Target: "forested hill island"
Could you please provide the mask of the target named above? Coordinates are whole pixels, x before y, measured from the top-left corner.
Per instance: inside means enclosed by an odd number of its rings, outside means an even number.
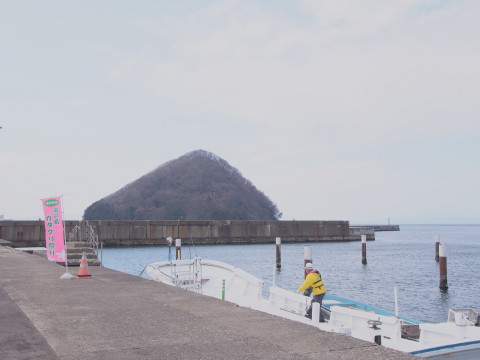
[[[236,169],[226,161],[214,154],[203,150],[196,150],[163,164],[151,172],[130,183],[114,193],[95,202],[86,209],[83,216],[83,220],[246,220],[279,220],[282,216],[277,207],[264,193],[259,190]]]

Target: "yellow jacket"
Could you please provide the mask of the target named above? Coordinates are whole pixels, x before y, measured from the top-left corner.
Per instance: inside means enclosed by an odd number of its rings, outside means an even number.
[[[326,288],[324,284],[323,283],[321,276],[318,272],[317,270],[313,270],[308,273],[308,274],[304,281],[300,286],[297,291],[297,292],[301,292],[311,287],[313,288],[312,293],[313,291],[313,295],[317,295],[322,294],[326,292]]]

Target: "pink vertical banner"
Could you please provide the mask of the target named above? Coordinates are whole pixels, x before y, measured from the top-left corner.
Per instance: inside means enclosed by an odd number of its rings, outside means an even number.
[[[49,261],[61,262],[65,262],[65,255],[64,232],[62,213],[62,198],[61,197],[53,197],[41,199],[45,217],[45,232],[47,256]]]

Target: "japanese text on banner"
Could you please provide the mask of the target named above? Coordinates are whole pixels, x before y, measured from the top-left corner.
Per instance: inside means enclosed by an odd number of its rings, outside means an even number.
[[[45,217],[45,233],[47,257],[49,261],[61,262],[65,262],[64,233],[61,202],[61,197],[50,197],[52,198],[41,199]]]

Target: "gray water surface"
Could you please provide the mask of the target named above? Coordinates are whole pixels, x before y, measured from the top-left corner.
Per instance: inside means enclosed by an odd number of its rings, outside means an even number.
[[[190,245],[188,239],[183,239],[182,258],[187,259],[196,256],[225,262],[242,269],[265,281],[265,291],[272,284],[274,271],[276,275],[276,285],[295,292],[303,279],[303,260],[304,246],[311,246],[314,266],[320,271],[329,293],[350,298],[389,310],[394,312],[394,285],[398,286],[399,309],[400,314],[417,320],[436,322],[446,320],[449,308],[473,308],[480,311],[480,225],[401,225],[399,232],[377,232],[375,241],[367,242],[367,265],[361,264],[361,242],[341,242],[286,244],[281,245],[282,265],[281,270],[274,270],[274,266],[276,253],[275,244],[221,245]],[[103,263],[105,267],[138,276],[149,263],[168,259],[169,247],[161,246],[149,247],[107,248],[103,250]],[[440,241],[446,244],[449,290],[445,291],[439,290],[439,267],[435,259],[435,235],[440,235]]]

